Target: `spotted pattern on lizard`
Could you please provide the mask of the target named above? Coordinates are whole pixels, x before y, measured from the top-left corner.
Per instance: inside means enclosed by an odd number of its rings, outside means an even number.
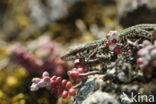
[[[109,50],[105,45],[105,42],[107,42],[107,38],[106,40],[105,38],[100,40],[90,42],[80,45],[79,45],[75,47],[70,47],[68,51],[61,57],[61,59],[66,61],[78,59],[83,58],[87,58],[87,59],[93,56],[95,56],[95,54],[106,56],[106,58],[110,57],[112,56],[112,52],[111,54]],[[118,34],[120,34],[121,42],[126,42],[127,39],[136,37],[141,38],[143,37],[148,39],[151,40],[152,40],[152,32],[156,30],[156,24],[140,24],[138,25],[137,25],[130,27],[126,29],[125,29]],[[99,50],[103,49],[103,51],[102,52]]]

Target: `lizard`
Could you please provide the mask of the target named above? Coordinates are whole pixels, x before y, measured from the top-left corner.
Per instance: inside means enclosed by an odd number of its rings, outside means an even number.
[[[62,60],[67,61],[78,59],[85,58],[89,59],[91,57],[98,53],[98,56],[96,57],[101,57],[100,55],[103,55],[101,56],[107,59],[108,58],[114,54],[110,52],[109,51],[108,47],[106,47],[105,42],[106,44],[107,40],[106,38],[102,38],[104,39],[88,42],[81,45],[79,45],[75,47],[70,47],[67,52],[63,55],[61,57]],[[152,40],[152,33],[150,33],[156,30],[156,24],[138,24],[140,25],[135,25],[130,27],[123,30],[119,33],[121,43],[125,43],[127,39],[136,37],[139,38],[145,38],[151,40]]]

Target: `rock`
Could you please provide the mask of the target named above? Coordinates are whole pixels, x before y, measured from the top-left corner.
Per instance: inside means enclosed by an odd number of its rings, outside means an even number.
[[[156,1],[154,0],[123,0],[125,1],[121,0],[120,0],[117,7],[118,7],[119,15],[118,14],[119,22],[120,24],[125,27],[131,26],[136,24],[147,23],[154,23],[156,20]]]
[[[85,100],[84,100],[82,104],[120,104],[118,100],[115,99],[115,96],[108,93],[97,91],[95,93],[91,95]]]
[[[98,89],[100,89],[100,86],[103,86],[100,84],[103,84],[104,83],[102,79],[102,76],[96,75],[94,76],[89,77],[89,79],[87,81],[79,91],[75,98],[75,103],[73,104],[83,104],[84,99],[85,100],[91,95]]]

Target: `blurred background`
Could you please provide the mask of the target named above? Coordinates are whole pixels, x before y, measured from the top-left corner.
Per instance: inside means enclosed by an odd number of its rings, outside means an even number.
[[[73,104],[69,99],[62,100],[61,98],[57,98],[44,89],[42,89],[37,92],[30,92],[30,88],[31,82],[32,77],[37,77],[41,76],[42,72],[46,70],[52,75],[58,75],[68,79],[66,71],[72,69],[72,64],[63,62],[60,57],[66,50],[69,46],[74,45],[81,44],[90,41],[96,40],[102,38],[111,30],[117,30],[119,31],[125,28],[136,24],[145,23],[156,23],[156,0],[0,0],[0,104]]]

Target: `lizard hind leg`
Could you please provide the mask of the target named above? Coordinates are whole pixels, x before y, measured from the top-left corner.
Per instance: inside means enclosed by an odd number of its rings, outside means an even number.
[[[150,40],[152,40],[152,33],[146,30],[138,29],[132,29],[132,30],[124,32],[125,33],[121,33],[121,43],[127,43],[126,39],[127,40],[128,39],[132,41],[135,41],[136,39],[143,38]]]
[[[87,61],[97,53],[99,46],[98,44],[97,46],[94,50],[89,53],[87,58],[86,59]]]
[[[136,34],[137,40],[134,41],[134,43],[141,44],[145,39],[150,41],[154,40],[152,38],[152,32],[151,32],[144,30],[136,30]]]
[[[113,59],[117,59],[116,58],[113,52],[103,53],[104,52],[101,52],[97,53],[96,57],[97,55],[97,60],[101,61],[102,62],[107,62],[110,63],[108,62],[115,60]]]
[[[148,31],[144,30],[136,30],[136,34],[140,37],[146,38],[150,40],[152,40],[152,33]]]

